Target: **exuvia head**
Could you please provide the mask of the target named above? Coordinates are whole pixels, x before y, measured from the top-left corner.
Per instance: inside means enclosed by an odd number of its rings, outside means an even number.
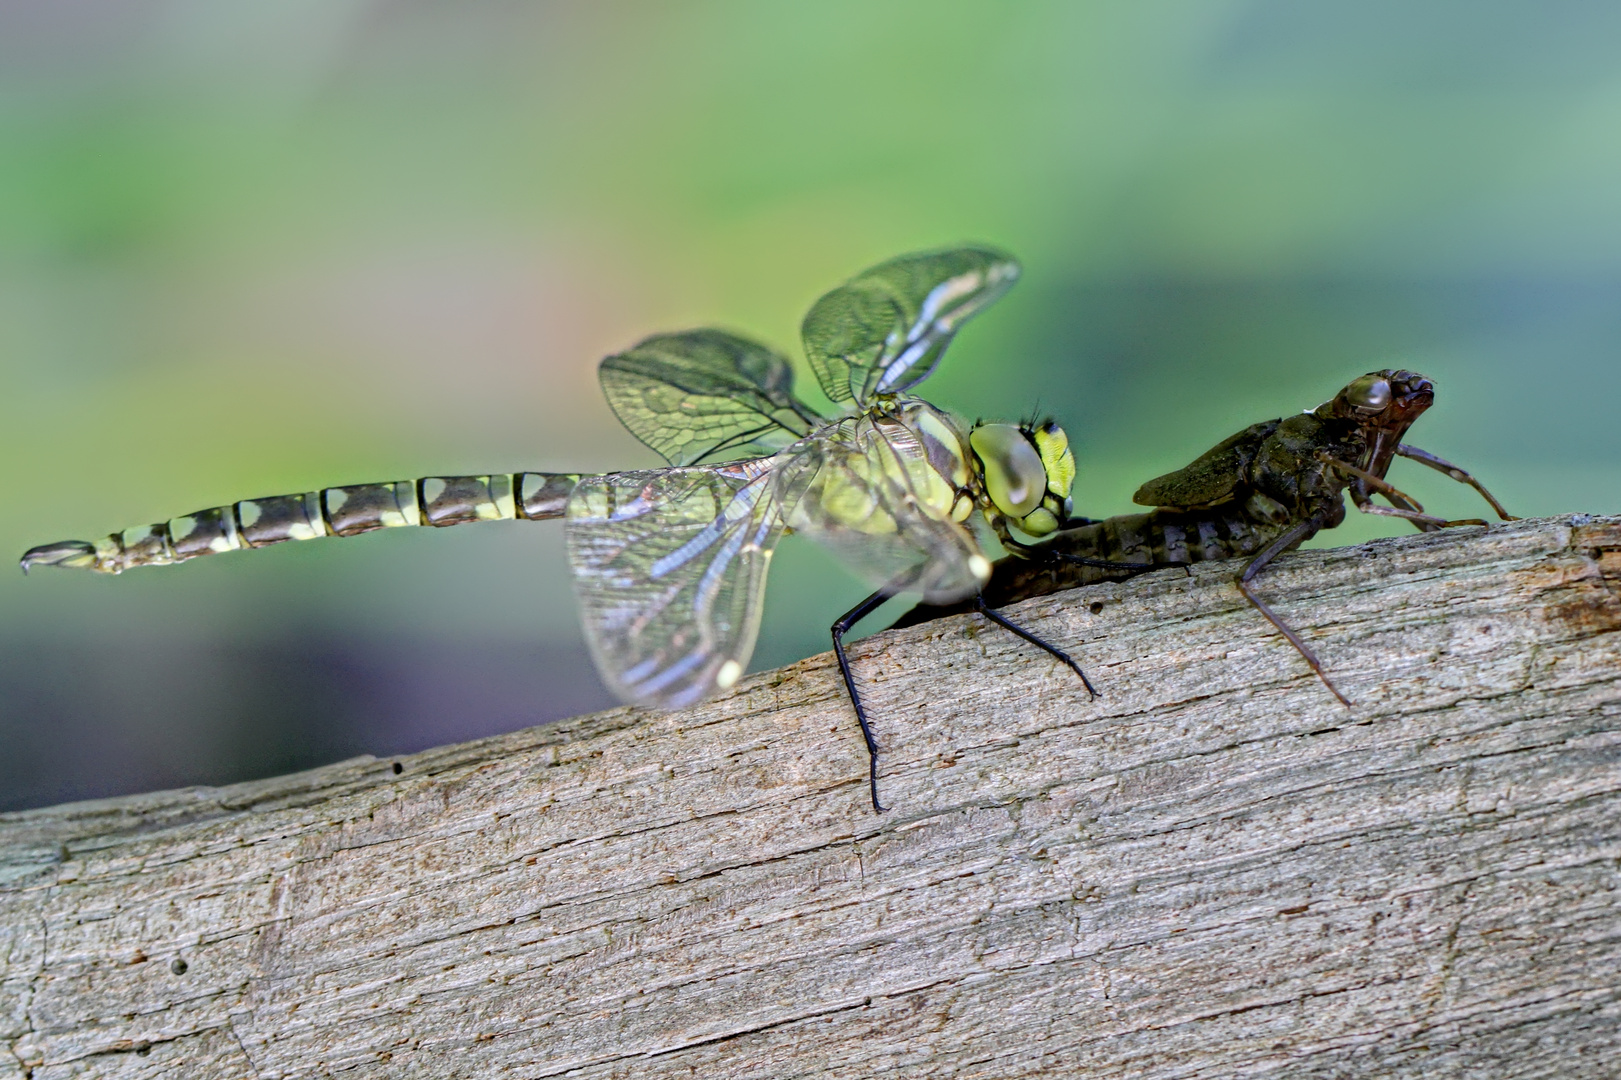
[[[1057,530],[1069,518],[1072,508],[1071,491],[1075,475],[1075,463],[1064,431],[1051,419],[1037,425],[977,424],[968,437],[988,496],[995,509],[1021,531],[1032,536],[1045,536]]]
[[[1434,384],[1426,377],[1407,370],[1385,369],[1364,375],[1351,382],[1332,399],[1313,411],[1322,418],[1341,418],[1372,426],[1410,425],[1414,419],[1434,402]]]
[[[1384,476],[1405,431],[1434,402],[1434,385],[1428,378],[1411,371],[1400,369],[1386,369],[1366,374],[1351,382],[1333,398],[1313,411],[1319,418],[1351,420],[1367,434],[1368,450],[1359,466],[1377,476]]]

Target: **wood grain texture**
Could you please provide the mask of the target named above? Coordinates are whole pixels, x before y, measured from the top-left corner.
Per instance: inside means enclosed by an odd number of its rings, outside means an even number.
[[[391,761],[363,759],[269,781],[0,814],[0,1077],[986,1077],[1615,1077],[1621,1045],[1621,519],[1576,516],[1293,554],[1262,575],[1261,590],[1311,641],[1356,707],[1343,710],[1236,593],[1233,564],[1209,564],[1042,598],[1008,612],[1081,657],[1104,697],[1094,703],[1056,662],[973,615],[872,637],[853,647],[882,742],[883,817],[868,809],[863,748],[828,655],[746,679],[726,698],[668,715],[624,709]]]

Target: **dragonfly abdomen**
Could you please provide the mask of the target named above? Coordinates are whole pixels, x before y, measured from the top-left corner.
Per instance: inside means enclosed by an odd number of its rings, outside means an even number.
[[[559,518],[580,474],[525,473],[438,477],[335,487],[314,491],[249,499],[114,533],[97,542],[65,541],[33,548],[21,558],[24,572],[37,565],[54,565],[114,574],[137,566],[173,564],[204,555],[329,536],[352,536],[384,528],[423,526],[443,527],[480,521]]]
[[[1148,570],[1255,554],[1287,529],[1287,524],[1269,520],[1237,500],[1198,512],[1157,510],[1138,514],[1122,515],[1064,530],[1034,550],[1033,558],[1008,557],[998,560],[982,594],[986,603],[993,608],[1061,590],[1115,580]],[[970,610],[972,603],[940,606],[920,605],[901,617],[894,626],[912,625],[948,613]],[[1071,556],[1110,562],[1115,566],[1097,566],[1041,556],[1042,547]]]

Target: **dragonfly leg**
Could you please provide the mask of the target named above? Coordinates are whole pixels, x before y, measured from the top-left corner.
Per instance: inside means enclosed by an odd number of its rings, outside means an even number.
[[[878,798],[877,779],[878,746],[871,730],[852,672],[842,638],[857,623],[878,608],[898,590],[887,588],[875,592],[842,616],[832,624],[831,633],[834,650],[850,701],[854,709],[869,755],[869,773],[871,802],[876,813],[885,811]]]
[[[1238,588],[1252,606],[1268,619],[1297,650],[1322,682],[1346,708],[1351,708],[1351,703],[1330,681],[1314,653],[1284,621],[1251,590],[1250,581],[1276,556],[1321,528],[1328,516],[1325,509],[1300,522],[1275,540],[1251,561],[1238,579]]]
[[[1079,676],[1094,701],[1100,696],[1076,661],[1065,652],[1003,616],[987,605],[982,594],[976,598],[977,610],[989,620],[1008,630],[1024,640],[1042,649],[1065,664]]]
[[[1475,478],[1466,471],[1437,456],[1415,447],[1399,443],[1395,452],[1399,455],[1418,462],[1447,475],[1454,480],[1471,486],[1487,501],[1502,520],[1509,521],[1520,519],[1508,513],[1495,497]]]

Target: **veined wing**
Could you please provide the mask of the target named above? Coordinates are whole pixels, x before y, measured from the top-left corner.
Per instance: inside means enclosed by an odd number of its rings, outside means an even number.
[[[951,484],[932,466],[916,434],[891,417],[859,416],[839,422],[784,453],[774,473],[778,500],[790,527],[829,548],[848,566],[876,587],[891,586],[923,593],[931,603],[945,603],[973,595],[988,577],[992,568],[964,523],[953,519],[954,504],[963,518],[967,516]]]
[[[757,459],[723,465],[627,472],[582,479],[568,499],[566,531],[568,552],[589,646],[606,683],[625,701],[661,707],[681,707],[733,684],[745,669],[756,641],[770,555],[785,526],[773,497],[772,459]]]
[[[722,330],[703,329],[649,337],[625,352],[604,359],[598,375],[609,404],[624,426],[673,465],[692,465],[706,458],[761,456],[782,449],[825,421],[793,396],[791,363],[768,347]]]
[[[802,337],[806,355],[824,391],[833,400],[867,405],[875,395],[904,392],[930,375],[947,345],[963,323],[1003,295],[1017,279],[1021,268],[1012,256],[986,247],[964,247],[898,257],[867,270],[818,300],[802,322]]]

